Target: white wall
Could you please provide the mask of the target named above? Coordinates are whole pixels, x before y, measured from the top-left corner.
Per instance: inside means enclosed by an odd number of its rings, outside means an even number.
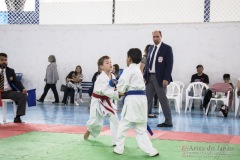
[[[23,82],[27,89],[37,88],[37,98],[43,93],[45,70],[48,64],[47,58],[51,54],[56,55],[60,79],[58,86],[59,90],[61,83],[65,83],[64,79],[69,72],[74,69],[76,65],[81,65],[83,69],[84,81],[90,81],[97,68],[97,62],[98,58],[104,55],[108,55],[112,57],[113,64],[118,63],[122,69],[125,65],[126,54],[130,47],[138,47],[143,51],[147,43],[152,43],[152,37],[151,32],[156,29],[160,29],[163,34],[163,41],[172,46],[174,55],[173,79],[182,81],[187,85],[189,82],[192,74],[196,73],[196,66],[201,63],[205,68],[204,72],[209,75],[211,84],[217,82],[222,81],[222,75],[230,72],[232,80],[235,86],[237,80],[240,76],[239,70],[240,66],[240,23],[201,23],[199,24],[166,24],[144,25],[89,25],[55,26],[43,26],[35,25],[29,26],[13,25],[9,25],[0,26],[0,52],[4,52],[8,54],[9,67],[14,68],[16,72],[24,73]],[[51,99],[53,96],[51,90],[47,97]]]

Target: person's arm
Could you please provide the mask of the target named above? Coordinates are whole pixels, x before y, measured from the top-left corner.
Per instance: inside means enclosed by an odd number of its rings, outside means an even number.
[[[72,81],[76,83],[79,83],[83,81],[83,76],[82,75],[80,76],[75,78],[74,77]]]
[[[130,82],[131,75],[128,70],[128,68],[126,68],[122,74],[119,80],[118,81],[117,88],[118,92],[122,94],[126,92],[129,86],[129,82]]]
[[[21,81],[20,81],[16,78],[16,74],[14,70],[14,69],[11,70],[11,74],[10,81],[13,83],[11,84],[15,86],[12,87],[17,87],[14,89],[21,91],[23,93],[27,93],[27,91],[22,84]]]
[[[209,84],[209,78],[207,74],[206,77],[206,84]]]
[[[194,75],[192,75],[190,83],[194,82]]]
[[[72,81],[72,75],[74,72],[75,71],[71,71],[67,76],[66,78],[66,82]]]
[[[144,55],[141,61],[140,65],[140,69],[142,73],[144,73],[144,69],[146,61],[147,60],[146,55]]]
[[[163,85],[163,87],[167,87],[165,86],[170,82],[168,82],[170,79],[172,71],[173,65],[173,54],[172,49],[169,45],[168,48],[169,46],[166,56],[166,66],[164,78]]]

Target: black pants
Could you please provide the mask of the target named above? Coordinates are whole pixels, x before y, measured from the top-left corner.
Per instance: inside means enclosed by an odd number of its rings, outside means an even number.
[[[64,96],[62,102],[62,103],[66,104],[67,100],[67,97],[70,96],[70,103],[72,103],[73,105],[74,101],[75,91],[73,88],[70,88],[66,86],[65,90],[64,91]]]
[[[21,93],[22,92],[12,91],[6,91],[2,92],[2,99],[10,99],[18,103],[17,110],[16,116],[17,114],[17,116],[21,116],[25,115],[26,108],[27,94]]]
[[[59,102],[59,98],[58,93],[56,88],[56,84],[46,84],[44,88],[44,92],[39,100],[44,101],[45,98],[50,88],[51,88],[51,89],[53,92],[55,100],[55,102]]]

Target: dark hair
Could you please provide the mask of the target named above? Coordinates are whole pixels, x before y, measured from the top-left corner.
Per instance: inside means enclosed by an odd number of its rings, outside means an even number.
[[[151,45],[150,44],[146,45],[144,52],[145,50],[146,52],[146,57],[148,54],[148,50]]]
[[[99,68],[102,64],[103,65],[105,59],[110,59],[110,57],[105,55],[106,56],[103,56],[99,59],[97,63],[97,64]]]
[[[6,58],[7,58],[7,54],[5,53],[0,53],[0,56],[2,56]]]
[[[133,63],[139,64],[142,58],[142,54],[140,49],[136,48],[134,48],[130,49],[127,53],[128,57],[130,57]]]
[[[82,74],[82,69],[80,65],[78,65],[77,67],[76,65],[75,71],[76,73],[76,70],[79,66],[80,70],[80,74]]]
[[[195,67],[198,68],[200,67],[203,68],[203,65],[200,64]]]
[[[226,78],[230,79],[230,74],[224,74],[223,77],[223,79],[228,79]]]
[[[119,65],[117,64],[112,65],[115,67],[115,74],[118,75],[120,70]]]

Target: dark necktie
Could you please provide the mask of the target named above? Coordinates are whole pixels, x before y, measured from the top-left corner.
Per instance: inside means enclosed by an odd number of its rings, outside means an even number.
[[[149,69],[151,70],[152,68],[153,62],[157,48],[157,46],[155,46],[153,51],[149,65]]]
[[[0,77],[0,90],[3,91],[4,89],[4,75],[3,71],[5,70],[2,69]]]

